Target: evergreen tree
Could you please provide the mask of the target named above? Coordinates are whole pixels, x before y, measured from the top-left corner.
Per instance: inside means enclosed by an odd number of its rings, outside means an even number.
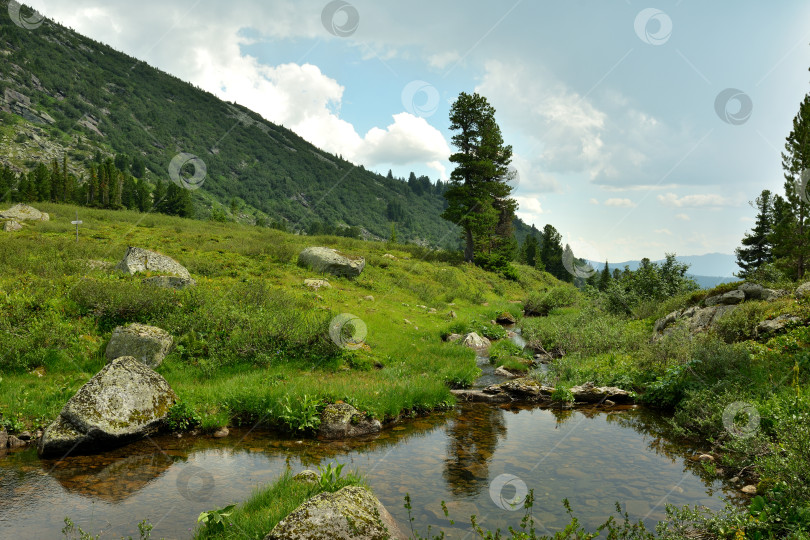
[[[546,271],[555,277],[563,281],[571,281],[572,277],[566,270],[563,264],[563,247],[561,242],[562,238],[558,231],[552,225],[548,224],[542,230],[543,240],[540,252],[540,259]]]
[[[155,211],[161,212],[167,195],[167,188],[166,183],[158,179],[153,193],[152,202],[153,207]]]
[[[598,289],[601,291],[605,291],[609,285],[612,278],[607,260],[603,269],[600,275],[598,285]]]
[[[772,262],[773,212],[770,190],[763,190],[761,194],[756,200],[756,206],[758,210],[756,221],[751,233],[746,233],[741,242],[743,247],[738,247],[735,251],[737,258],[737,265],[742,269],[736,276],[742,278],[747,278],[751,276],[764,264]]]
[[[456,224],[463,229],[465,246],[464,255],[466,261],[473,262],[477,251],[487,250],[489,255],[501,256],[513,246],[508,237],[492,238],[504,231],[504,215],[513,214],[517,206],[514,200],[509,198],[512,188],[508,183],[508,167],[512,157],[512,147],[504,144],[500,129],[495,120],[495,111],[485,98],[476,93],[472,95],[462,92],[452,106],[450,116],[450,129],[457,132],[451,139],[458,152],[451,155],[450,161],[456,164],[450,180],[451,187],[444,193],[449,205],[442,214],[443,218]]]
[[[779,266],[783,267],[794,279],[802,279],[805,273],[810,247],[810,228],[808,218],[810,195],[807,190],[807,177],[805,173],[810,167],[810,94],[807,94],[801,104],[799,112],[793,120],[793,128],[786,141],[785,150],[782,154],[782,165],[785,175],[785,200],[788,204],[789,212],[785,208],[781,209],[783,222],[777,224],[773,241],[774,247],[773,252]]]
[[[540,247],[537,238],[531,234],[526,237],[521,250],[521,262],[533,267],[536,266],[539,247]]]
[[[31,201],[50,201],[52,188],[51,183],[51,174],[47,167],[43,163],[39,163],[33,172],[34,176],[32,183],[35,187],[29,199]]]
[[[152,195],[148,184],[144,179],[140,179],[137,183],[136,190],[136,197],[135,195],[137,209],[141,212],[148,212],[152,207]]]

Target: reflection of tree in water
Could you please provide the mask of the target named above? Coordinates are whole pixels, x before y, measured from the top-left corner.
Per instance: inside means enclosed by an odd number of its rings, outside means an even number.
[[[494,454],[500,438],[505,436],[507,431],[502,410],[491,406],[479,406],[475,407],[463,407],[458,416],[448,424],[447,433],[449,440],[443,475],[454,495],[476,495],[487,486],[489,479],[488,465]]]
[[[549,409],[555,418],[556,423],[554,427],[559,428],[574,417],[574,409],[568,408],[553,407]]]

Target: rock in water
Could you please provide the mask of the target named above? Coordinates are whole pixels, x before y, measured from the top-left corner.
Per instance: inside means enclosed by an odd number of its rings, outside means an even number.
[[[153,369],[160,365],[173,346],[173,338],[169,333],[159,328],[137,323],[133,323],[123,327],[118,327],[113,331],[111,339],[107,347],[105,355],[108,361],[126,356],[130,356]]]
[[[8,435],[6,431],[4,430],[0,430],[0,452],[1,452],[6,449],[6,448],[8,444]]]
[[[131,275],[147,271],[169,274],[183,278],[191,278],[190,274],[187,269],[171,258],[156,252],[135,247],[129,247],[123,259],[116,267],[116,269]]]
[[[512,314],[508,312],[503,312],[495,319],[498,324],[516,324],[516,319]]]
[[[571,393],[573,394],[576,401],[592,403],[602,402],[608,399],[615,403],[632,403],[634,398],[626,391],[616,387],[597,387],[591,381],[584,384],[570,388]]]
[[[151,276],[153,277],[144,278],[141,283],[161,288],[181,290],[189,287],[196,286],[196,282],[195,279],[176,276]]]
[[[305,267],[309,267],[318,272],[329,273],[337,276],[354,277],[359,276],[365,265],[365,259],[362,257],[354,257],[346,255],[330,248],[322,247],[311,247],[303,250],[299,255],[298,264]]]
[[[165,379],[148,367],[132,357],[122,357],[111,362],[82,387],[66,404],[55,422],[48,427],[39,441],[38,452],[42,458],[61,457],[71,453],[89,453],[124,444],[156,431],[176,400],[176,396]]]
[[[19,231],[23,229],[23,227],[20,223],[15,220],[10,220],[3,223],[3,230],[6,232],[15,232]]]
[[[408,538],[402,532],[390,514],[380,502],[368,489],[355,486],[347,486],[334,493],[322,493],[305,502],[274,527],[264,540],[312,540],[316,539],[353,540],[366,540],[403,539]]]
[[[8,210],[0,212],[0,220],[31,221],[49,221],[49,215],[25,204],[20,203],[15,205]]]
[[[321,414],[321,422],[318,433],[319,436],[326,439],[342,439],[378,433],[381,431],[381,423],[375,419],[369,419],[352,406],[346,403],[329,404]]]

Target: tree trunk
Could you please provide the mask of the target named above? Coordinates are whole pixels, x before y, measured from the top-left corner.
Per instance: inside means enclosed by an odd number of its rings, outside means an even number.
[[[470,228],[465,229],[466,238],[466,242],[464,254],[465,260],[467,262],[474,262],[474,257],[473,238],[472,233]]]

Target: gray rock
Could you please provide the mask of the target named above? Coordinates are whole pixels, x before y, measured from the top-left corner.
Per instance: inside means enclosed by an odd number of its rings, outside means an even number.
[[[4,430],[0,430],[0,451],[1,451],[7,447],[8,443],[8,435],[6,431]]]
[[[196,286],[196,281],[190,277],[168,276],[153,276],[151,277],[145,278],[141,281],[144,284],[167,289],[181,290],[190,287]]]
[[[653,339],[656,340],[670,333],[680,326],[685,325],[689,332],[694,334],[708,331],[721,317],[737,308],[735,305],[721,305],[718,303],[721,298],[716,296],[712,306],[701,308],[697,307],[693,307],[680,311],[671,313],[655,322]],[[742,295],[742,292],[737,291]]]
[[[133,357],[121,357],[108,364],[82,387],[65,405],[55,422],[48,427],[39,441],[38,452],[41,457],[60,457],[70,453],[94,452],[129,442],[156,431],[176,400],[176,396],[164,378]]]
[[[334,493],[322,493],[305,502],[274,527],[263,540],[378,540],[391,539],[401,540],[407,539],[393,518],[376,497],[366,487],[348,486]]]
[[[305,249],[299,254],[298,261],[299,265],[310,268],[317,272],[330,273],[337,276],[354,277],[359,276],[365,265],[365,259],[361,257],[355,257],[344,254],[334,249],[323,247],[311,247]]]
[[[504,393],[487,393],[481,390],[463,389],[451,390],[451,392],[459,401],[492,403],[502,403],[512,401],[508,394]]]
[[[300,482],[309,484],[313,484],[318,483],[320,475],[316,471],[308,469],[300,472],[293,476],[293,480]]]
[[[229,434],[229,429],[226,427],[222,427],[218,429],[218,430],[214,432],[213,437],[216,438],[224,438],[228,436]]]
[[[669,326],[677,321],[680,315],[680,311],[675,311],[670,313],[664,317],[659,319],[655,322],[654,329],[655,332],[662,332]]]
[[[15,205],[8,210],[0,212],[0,220],[30,221],[49,221],[49,215],[38,210],[28,205],[20,203]]]
[[[135,247],[129,247],[122,261],[117,264],[116,269],[125,273],[132,275],[143,272],[150,271],[177,276],[184,278],[191,278],[190,274],[187,269],[171,258],[165,255],[152,251]]]
[[[744,283],[738,287],[737,291],[741,291],[744,293],[746,300],[768,300],[774,290],[768,289],[759,284],[753,283]]]
[[[304,284],[305,286],[314,290],[318,290],[320,288],[331,288],[331,284],[327,280],[321,279],[305,279]]]
[[[467,347],[478,350],[487,349],[491,346],[491,342],[487,338],[480,336],[475,332],[471,332],[466,335],[463,339],[462,344]]]
[[[16,232],[22,230],[23,226],[19,222],[15,220],[11,220],[3,222],[3,231],[8,232]]]
[[[743,493],[751,495],[755,495],[757,492],[757,487],[754,485],[747,485],[739,490]]]
[[[517,378],[521,376],[508,370],[504,366],[500,366],[494,370],[494,374],[498,376],[506,377],[512,379]]]
[[[109,362],[121,357],[130,356],[153,369],[160,365],[173,346],[173,338],[169,333],[159,328],[137,323],[133,323],[123,327],[118,327],[113,331],[111,339],[106,349],[105,356]]]
[[[329,404],[321,414],[321,422],[318,433],[319,437],[326,439],[343,439],[379,433],[382,427],[380,421],[376,419],[369,419],[352,406],[346,403]]]
[[[460,334],[453,333],[445,337],[445,341],[450,342],[455,342],[462,339],[463,335],[462,337]]]
[[[628,392],[616,387],[596,387],[592,382],[588,382],[582,385],[572,387],[570,390],[576,401],[591,403],[597,403],[609,400],[615,403],[629,403],[633,401],[632,397]]]
[[[796,289],[795,294],[796,298],[804,298],[810,295],[810,281],[802,284]]]
[[[756,328],[756,335],[761,337],[773,335],[782,331],[789,325],[799,323],[803,320],[799,317],[787,314],[783,314],[772,319],[763,321],[758,324]]]
[[[396,258],[394,255],[387,253],[381,257],[393,260],[396,260]]]
[[[26,441],[23,440],[11,434],[8,438],[8,448],[12,449],[19,448],[23,447],[27,445]]]
[[[549,400],[555,388],[542,385],[533,379],[526,377],[521,377],[501,383],[490,385],[482,391],[488,394],[507,394],[512,400],[519,401],[545,401]]]
[[[735,305],[744,302],[746,298],[745,292],[738,290],[733,290],[735,291],[730,291],[720,296],[719,300],[719,304],[724,305]]]

